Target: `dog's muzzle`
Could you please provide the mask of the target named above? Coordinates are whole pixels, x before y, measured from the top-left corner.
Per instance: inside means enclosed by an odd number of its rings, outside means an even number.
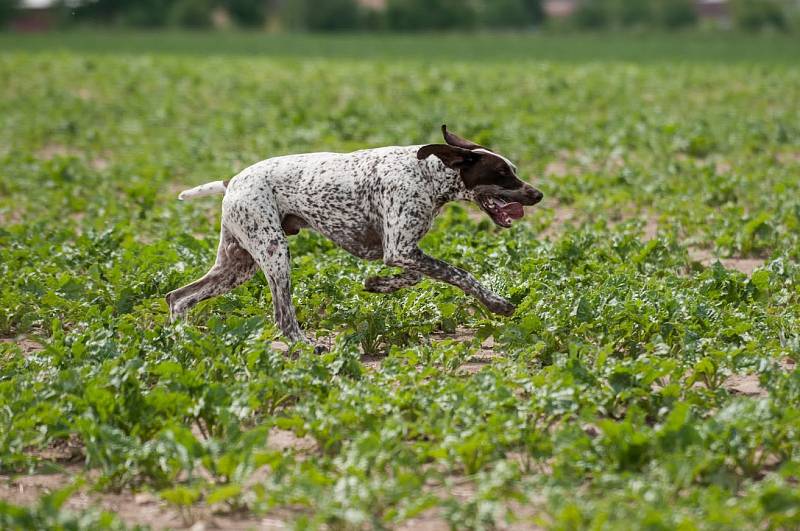
[[[540,202],[543,198],[543,194],[538,190],[532,187],[526,185],[520,190],[512,190],[489,194],[480,194],[476,197],[476,201],[482,210],[487,213],[496,224],[502,227],[507,228],[511,226],[515,220],[521,219],[524,215],[524,210],[523,206],[532,206]]]

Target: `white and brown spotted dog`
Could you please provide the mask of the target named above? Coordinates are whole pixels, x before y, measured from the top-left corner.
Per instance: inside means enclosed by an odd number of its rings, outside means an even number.
[[[275,157],[252,165],[228,181],[216,181],[182,192],[180,199],[223,193],[220,241],[215,264],[204,277],[168,294],[166,298],[173,320],[202,300],[228,292],[252,277],[260,266],[271,288],[276,323],[290,341],[307,341],[297,321],[291,297],[290,262],[287,238],[306,226],[314,229],[354,255],[369,260],[382,259],[386,265],[400,267],[404,271],[394,276],[366,278],[365,287],[370,292],[387,293],[416,284],[425,276],[449,283],[476,297],[492,312],[509,316],[515,309],[511,303],[483,286],[469,273],[425,254],[418,246],[443,204],[455,200],[474,201],[498,226],[507,227],[524,215],[523,205],[533,205],[542,200],[542,193],[520,180],[516,174],[516,167],[506,158],[449,132],[442,126],[446,144],[369,149],[350,153],[315,153]]]

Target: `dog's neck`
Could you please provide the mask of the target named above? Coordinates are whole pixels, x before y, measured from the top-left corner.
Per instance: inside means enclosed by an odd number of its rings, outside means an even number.
[[[436,157],[430,157],[427,159],[420,161],[423,173],[429,178],[433,188],[433,199],[437,209],[449,202],[459,200],[473,200],[473,193],[465,187],[463,180],[458,171],[446,167],[444,163]]]

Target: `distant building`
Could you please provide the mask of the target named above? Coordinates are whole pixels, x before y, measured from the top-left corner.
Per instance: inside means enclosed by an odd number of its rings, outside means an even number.
[[[576,10],[578,6],[578,0],[545,0],[543,3],[543,9],[547,18],[560,19],[570,17]]]
[[[731,19],[731,8],[729,0],[696,0],[695,5],[698,16],[701,20],[703,20],[726,24],[730,23]]]
[[[25,32],[37,32],[46,31],[54,28],[57,22],[58,15],[56,12],[57,9],[55,0],[23,0],[20,4],[18,9],[11,21],[11,28],[16,31]]]
[[[358,3],[363,7],[375,10],[376,11],[381,11],[385,9],[387,5],[387,0],[358,0]]]
[[[726,23],[730,22],[731,16],[731,2],[728,0],[695,0],[695,8],[700,19],[722,23]],[[582,1],[592,1],[590,0],[544,0],[543,5],[545,13],[548,18],[561,19],[571,17],[580,5]],[[365,2],[368,0],[361,0]]]

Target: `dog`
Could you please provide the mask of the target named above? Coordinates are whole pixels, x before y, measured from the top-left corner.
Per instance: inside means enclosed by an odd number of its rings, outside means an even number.
[[[384,147],[347,153],[311,153],[270,158],[252,165],[229,180],[211,182],[180,193],[179,200],[223,193],[221,231],[215,264],[205,276],[166,295],[172,321],[181,316],[198,302],[230,291],[251,278],[260,267],[266,277],[272,294],[275,322],[289,342],[308,342],[297,320],[291,296],[290,259],[287,238],[305,227],[315,230],[355,256],[403,269],[395,276],[376,276],[365,279],[366,291],[386,294],[418,283],[425,276],[451,284],[478,299],[489,311],[509,317],[516,308],[507,300],[483,286],[469,273],[426,254],[417,246],[442,207],[452,200],[474,201],[498,226],[506,228],[524,215],[523,207],[540,203],[544,194],[518,178],[516,166],[503,156],[452,133],[443,125],[444,144]]]

